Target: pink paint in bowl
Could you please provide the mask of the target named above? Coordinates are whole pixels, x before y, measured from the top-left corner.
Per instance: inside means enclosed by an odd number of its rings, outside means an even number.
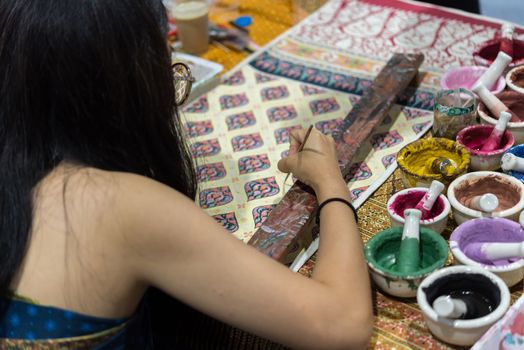
[[[405,224],[404,213],[406,209],[414,208],[427,192],[428,188],[417,187],[402,190],[391,196],[387,203],[387,209],[392,227],[401,227]],[[420,225],[428,228],[440,234],[446,227],[449,214],[451,210],[451,206],[449,202],[442,193],[438,198],[428,216],[421,218]]]
[[[486,170],[496,170],[500,168],[500,162],[504,152],[513,146],[515,142],[514,136],[510,131],[506,130],[502,137],[500,148],[493,151],[487,152],[480,151],[480,149],[491,133],[494,129],[494,125],[474,125],[465,128],[460,131],[457,136],[457,143],[465,147],[471,155],[470,169],[475,171]]]
[[[475,66],[468,66],[466,67],[462,67],[454,68],[445,73],[441,79],[440,84],[442,89],[446,90],[450,90],[458,88],[463,88],[471,90],[476,81],[478,80],[487,69],[487,67]],[[491,92],[496,93],[501,92],[505,88],[506,84],[504,76],[501,76],[494,85],[490,88]]]
[[[483,66],[489,66],[495,59],[499,51],[500,47],[500,38],[489,40],[483,43],[474,51],[473,56],[476,63]],[[520,40],[513,38],[513,60],[510,64],[510,66],[515,66],[524,63],[524,40]]]

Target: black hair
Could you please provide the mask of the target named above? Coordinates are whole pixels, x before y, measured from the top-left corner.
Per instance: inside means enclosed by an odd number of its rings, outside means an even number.
[[[166,13],[160,0],[0,0],[0,297],[5,294],[24,257],[32,228],[34,190],[39,181],[62,162],[111,171],[122,171],[143,175],[163,183],[193,198],[197,189],[194,167],[183,136],[175,105],[170,57],[166,40]]]

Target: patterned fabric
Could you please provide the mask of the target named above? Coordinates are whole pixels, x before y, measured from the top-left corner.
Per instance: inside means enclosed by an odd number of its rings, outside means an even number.
[[[192,141],[191,149],[198,162],[197,172],[201,187],[200,205],[232,232],[230,222],[222,218],[228,213],[235,213],[234,235],[247,241],[259,225],[259,221],[253,214],[254,208],[275,205],[289,186],[283,187],[284,174],[278,172],[276,165],[281,157],[287,153],[290,130],[308,127],[311,123],[326,134],[331,134],[350,110],[359,97],[353,93],[362,93],[361,89],[350,89],[351,93],[329,90],[328,84],[322,88],[305,84],[305,81],[291,80],[276,76],[271,81],[257,82],[258,72],[254,67],[264,52],[233,73],[237,78],[242,71],[243,85],[233,85],[229,82],[214,89],[196,103],[206,100],[210,111],[206,113],[192,112],[196,107],[191,103],[183,113]],[[369,144],[356,156],[354,177],[349,180],[351,193],[355,199],[366,194],[366,189],[379,178],[394,161],[396,152],[406,144],[414,140],[430,126],[433,112],[421,102],[413,99],[405,102],[427,109],[404,106],[394,107],[382,125],[378,126],[369,140]],[[425,86],[418,92],[418,96],[432,96],[432,91]],[[284,55],[273,47],[270,52]],[[269,178],[273,179],[271,185],[265,182]],[[294,70],[293,65],[287,65],[288,70]],[[389,157],[387,162],[381,161],[384,157]]]
[[[6,308],[5,314],[0,323],[0,348],[35,349],[45,348],[54,349],[68,349],[93,347],[97,346],[97,349],[110,349],[123,348],[124,344],[123,334],[128,319],[106,319],[85,315],[54,307],[40,305],[18,297],[0,299],[1,306]]]

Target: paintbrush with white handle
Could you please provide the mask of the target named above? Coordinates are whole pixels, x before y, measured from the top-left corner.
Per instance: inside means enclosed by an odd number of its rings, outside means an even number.
[[[420,266],[420,233],[419,231],[421,215],[421,211],[416,209],[405,209],[404,214],[405,222],[398,254],[396,261],[397,269],[399,272],[406,273],[415,272],[419,270]]]
[[[422,214],[422,218],[428,217],[435,203],[445,187],[445,185],[437,180],[433,180],[428,191],[423,197],[417,204],[414,208],[420,210]]]
[[[447,295],[443,296],[439,296],[433,303],[432,306],[438,316],[454,319],[460,318],[465,315],[468,311],[466,303],[462,300],[455,298],[450,297],[452,296]]]
[[[514,53],[514,40],[513,38],[515,30],[515,25],[507,22],[502,25],[501,29],[501,33],[500,52],[505,52],[508,56],[513,57]]]
[[[481,100],[491,112],[495,116],[500,116],[501,112],[506,112],[511,114],[510,122],[521,122],[520,118],[513,112],[499,99],[490,91],[482,84],[480,84],[475,86],[472,90],[474,92],[478,95]]]
[[[501,161],[501,168],[505,171],[514,171],[524,173],[524,158],[519,157],[511,153],[505,153],[502,158]]]
[[[498,120],[490,135],[480,149],[480,151],[487,152],[493,151],[499,149],[501,144],[502,138],[506,130],[508,123],[511,118],[511,114],[503,111],[501,112]]]
[[[490,213],[496,210],[499,205],[499,201],[497,196],[491,193],[486,193],[486,194],[473,197],[470,202],[469,205],[470,208],[481,211],[486,213]]]
[[[489,67],[475,83],[473,86],[473,91],[479,85],[483,85],[490,89],[495,83],[503,73],[506,68],[512,61],[512,57],[500,50],[496,58]]]
[[[485,242],[483,243],[469,243],[464,249],[464,253],[469,257],[481,263],[490,264],[494,261],[503,259],[518,258],[524,258],[524,242],[514,242],[510,243],[506,242]]]

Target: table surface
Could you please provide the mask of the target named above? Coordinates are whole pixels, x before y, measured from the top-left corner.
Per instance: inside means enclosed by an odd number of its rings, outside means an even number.
[[[423,321],[415,299],[402,300],[391,297],[374,290],[373,295],[375,303],[375,331],[369,348],[378,349],[451,349],[455,348],[440,342],[431,337]],[[219,6],[211,9],[210,18],[216,23],[225,23],[241,15],[250,15],[253,19],[253,24],[250,28],[250,36],[255,43],[261,46],[265,45],[303,19],[324,4],[326,0],[241,0],[237,9],[233,10],[225,10]],[[387,201],[391,195],[405,188],[400,178],[398,169],[388,179],[358,210],[359,218],[359,229],[364,242],[380,231],[390,227],[386,206]],[[225,73],[246,58],[249,53],[233,51],[221,45],[213,43],[202,57],[223,65]],[[303,274],[309,276],[315,265],[314,255],[299,272]],[[522,282],[511,289],[512,303],[522,295],[523,286]],[[447,239],[456,225],[453,220],[449,221],[448,227],[442,235]],[[417,339],[422,337],[427,340]]]

